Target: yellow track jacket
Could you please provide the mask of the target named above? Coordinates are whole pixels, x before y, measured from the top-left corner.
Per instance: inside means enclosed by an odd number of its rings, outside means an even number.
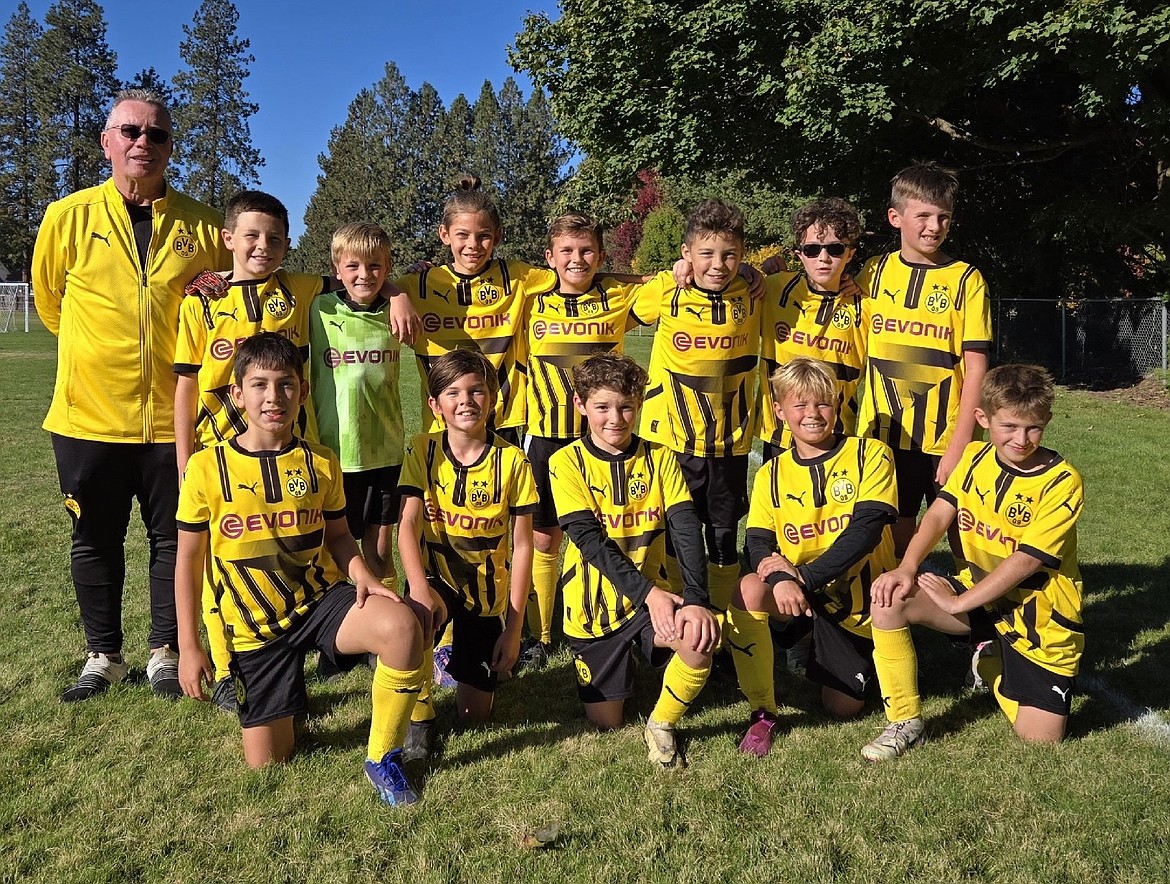
[[[36,310],[47,328],[59,337],[57,373],[52,402],[42,427],[50,432],[77,439],[126,443],[173,442],[175,376],[173,366],[183,286],[202,270],[230,268],[232,258],[221,242],[222,215],[168,187],[165,196],[153,202],[153,231],[144,268],[140,262],[127,207],[112,179],[99,186],[81,190],[48,206],[34,249],[32,273]]]

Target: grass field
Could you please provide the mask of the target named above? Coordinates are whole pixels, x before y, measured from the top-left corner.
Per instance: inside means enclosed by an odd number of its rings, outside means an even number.
[[[368,671],[311,686],[311,709],[294,763],[254,774],[243,766],[237,722],[204,704],[157,702],[144,683],[117,686],[101,699],[66,707],[56,699],[82,663],[83,638],[68,571],[68,517],[60,503],[48,436],[39,427],[51,395],[55,340],[42,330],[0,335],[0,727],[0,881],[347,881],[474,882],[939,881],[1170,881],[1170,508],[1170,460],[1165,453],[1170,414],[1105,402],[1082,393],[1062,393],[1047,441],[1082,470],[1088,490],[1079,536],[1086,591],[1087,652],[1068,742],[1054,749],[1021,745],[988,699],[960,695],[965,659],[937,635],[918,635],[930,742],[888,766],[866,766],[857,751],[885,721],[874,703],[859,722],[832,723],[819,712],[812,687],[778,671],[784,734],[767,760],[746,759],[734,749],[749,710],[727,678],[714,678],[684,723],[691,768],[666,776],[646,763],[639,722],[653,704],[657,683],[643,671],[625,730],[602,735],[588,729],[576,700],[569,657],[562,649],[545,672],[527,673],[501,687],[493,727],[447,735],[418,807],[392,811],[376,801],[360,773],[368,721]],[[145,549],[140,522],[131,525],[126,654],[140,672],[145,661]],[[560,834],[547,850],[523,849],[524,833],[555,824]],[[402,400],[412,412],[416,380],[407,367]],[[440,725],[451,725],[450,700],[440,695]],[[631,340],[632,351],[645,353],[647,338]]]

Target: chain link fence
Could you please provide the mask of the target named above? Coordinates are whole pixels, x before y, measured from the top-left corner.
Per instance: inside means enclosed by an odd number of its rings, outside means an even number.
[[[999,299],[993,304],[995,333],[994,362],[1029,362],[1043,365],[1060,378],[1106,375],[1119,381],[1137,381],[1155,369],[1167,370],[1170,317],[1166,301],[1159,299],[1110,299],[1079,301],[1024,299]]]

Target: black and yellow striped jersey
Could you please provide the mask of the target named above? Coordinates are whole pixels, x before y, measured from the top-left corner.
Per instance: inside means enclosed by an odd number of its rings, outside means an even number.
[[[430,579],[437,581],[459,594],[468,610],[482,616],[499,616],[506,611],[510,585],[510,533],[512,516],[534,513],[537,503],[537,493],[530,466],[522,451],[491,432],[481,457],[474,464],[462,465],[450,452],[444,431],[416,435],[406,449],[399,487],[399,494],[421,498],[423,509],[421,549],[424,566]]]
[[[877,440],[839,435],[833,449],[806,461],[792,448],[763,464],[755,478],[746,529],[768,531],[775,537],[776,549],[796,567],[813,562],[828,550],[849,525],[858,506],[865,505],[887,511],[892,519],[897,514],[897,490],[890,447]],[[826,613],[848,630],[868,638],[870,585],[880,574],[896,565],[891,530],[887,523],[875,549],[823,589]]]
[[[870,295],[867,305],[868,353],[864,394],[859,422],[860,433],[881,439],[895,449],[919,450],[932,455],[944,455],[955,428],[965,372],[963,350],[989,350],[991,341],[990,309],[984,280],[978,269],[958,260],[939,266],[906,263],[898,253],[889,253],[870,260],[864,266],[859,283]]]
[[[863,305],[866,299],[860,292],[838,295],[810,291],[804,273],[782,272],[767,277],[761,324],[761,349],[757,435],[762,440],[785,449],[791,447],[791,432],[775,416],[769,378],[776,369],[795,357],[804,356],[824,362],[834,374],[838,392],[836,434],[853,435],[857,429],[859,384],[866,357],[866,329],[863,323]]]
[[[247,427],[246,415],[233,403],[230,394],[235,352],[240,343],[262,331],[274,332],[286,337],[299,347],[307,363],[309,352],[308,318],[313,299],[327,289],[328,278],[279,270],[262,280],[232,281],[228,294],[217,300],[200,297],[187,297],[181,306],[179,332],[174,361],[174,372],[196,374],[199,391],[199,400],[195,422],[196,447],[206,447],[235,436]],[[297,421],[297,434],[303,437],[317,439],[311,405],[306,400]]]
[[[971,587],[985,577],[1014,552],[1024,552],[1041,562],[1041,569],[987,608],[997,616],[996,629],[1024,656],[1050,671],[1067,676],[1075,676],[1084,647],[1082,616],[1082,584],[1077,557],[1077,524],[1084,502],[1083,482],[1079,473],[1056,453],[1044,468],[1026,474],[1000,461],[991,443],[973,442],[965,448],[962,458],[939,495],[957,508],[956,518],[961,544],[961,555],[956,555],[960,581]]]
[[[649,370],[650,379],[639,431],[644,438],[659,442],[677,452],[704,457],[748,454],[752,442],[755,389],[760,341],[760,306],[750,298],[746,283],[738,276],[721,292],[709,292],[696,287],[679,287],[668,270],[637,289],[632,315],[645,326],[657,322]]]
[[[282,451],[248,452],[233,439],[195,453],[189,460],[181,486],[177,520],[180,530],[208,532],[212,583],[230,648],[238,652],[257,648],[293,629],[328,589],[344,579],[324,547],[325,521],[344,517],[345,505],[342,474],[337,458],[327,447],[295,439]]]
[[[673,507],[693,502],[674,453],[666,447],[635,437],[626,452],[614,455],[605,453],[585,436],[553,454],[549,462],[549,472],[558,518],[563,525],[577,514],[599,521],[607,536],[649,582],[657,581],[664,560],[668,515]],[[599,569],[584,559],[578,547],[570,541],[566,546],[559,585],[563,593],[565,634],[578,638],[596,638],[611,633],[636,614],[641,607],[619,591]]]
[[[440,422],[427,405],[427,377],[431,361],[448,352],[461,347],[479,349],[497,370],[500,390],[491,424],[493,428],[523,427],[525,420],[524,336],[521,332],[522,315],[527,298],[533,293],[550,291],[556,284],[556,272],[522,262],[493,259],[479,275],[471,277],[458,273],[449,265],[439,266],[396,279],[396,284],[408,293],[420,317],[421,329],[413,343],[420,377],[422,427],[429,432],[440,428]]]
[[[573,405],[572,369],[594,353],[605,351],[621,351],[629,312],[636,286],[619,284],[607,279],[595,283],[589,291],[579,294],[567,294],[555,290],[530,296],[525,311],[523,325],[526,338],[527,380],[527,408],[526,431],[529,435],[555,439],[576,439],[587,432],[587,423]]]

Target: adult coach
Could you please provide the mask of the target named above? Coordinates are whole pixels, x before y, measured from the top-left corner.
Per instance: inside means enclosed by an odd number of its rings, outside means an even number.
[[[49,205],[37,236],[32,269],[36,309],[46,327],[59,337],[56,384],[44,428],[50,432],[65,506],[72,519],[71,571],[86,637],[87,658],[78,681],[61,695],[63,703],[91,698],[127,676],[128,668],[122,656],[122,602],[125,573],[125,541],[133,499],[137,497],[149,540],[151,619],[147,676],[156,695],[180,697],[174,588],[178,480],[174,439],[174,359],[182,286],[202,270],[231,266],[221,240],[222,218],[215,211],[169,188],[164,177],[173,148],[172,121],[163,99],[151,90],[131,89],[117,94],[100,139],[111,165],[112,177],[101,185],[80,191]]]

